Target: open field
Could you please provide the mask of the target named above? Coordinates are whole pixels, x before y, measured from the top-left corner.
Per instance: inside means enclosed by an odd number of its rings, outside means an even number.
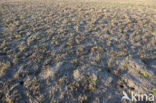
[[[123,103],[130,103],[127,101],[121,101],[124,91],[130,96],[131,91],[138,93],[150,93],[156,96],[156,0],[83,0],[44,0],[46,1],[38,0],[1,0],[0,3],[0,103]]]

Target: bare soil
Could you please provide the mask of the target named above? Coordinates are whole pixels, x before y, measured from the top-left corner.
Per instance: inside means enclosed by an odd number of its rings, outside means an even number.
[[[138,93],[151,93],[155,96],[156,90],[156,0],[108,0],[110,1],[102,0],[57,0],[59,1],[49,0],[1,0],[0,3],[0,103],[122,103],[120,102],[126,103],[129,101],[121,101],[124,90],[129,96],[132,91]]]

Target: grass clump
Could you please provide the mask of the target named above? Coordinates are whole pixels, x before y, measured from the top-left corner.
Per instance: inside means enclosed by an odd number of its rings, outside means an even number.
[[[128,68],[128,66],[127,62],[125,62],[121,65],[125,68]]]
[[[96,90],[97,83],[98,79],[96,75],[94,73],[93,75],[89,76],[91,75],[83,75],[83,76],[79,81],[75,81],[75,80],[68,85],[68,95],[72,95],[71,96],[72,99],[73,97],[74,101],[78,101],[79,103],[88,102],[91,100],[95,90]]]
[[[8,68],[10,67],[10,62],[6,61],[8,62],[0,62],[0,75],[3,75],[7,69]]]
[[[75,59],[72,61],[71,62],[75,68],[76,67],[79,66],[80,63],[78,59]]]
[[[155,97],[156,95],[156,89],[153,89],[152,93]]]
[[[143,71],[138,71],[139,74],[144,77],[150,77],[149,74]]]
[[[13,62],[13,64],[18,64],[19,60],[18,55],[14,55]]]

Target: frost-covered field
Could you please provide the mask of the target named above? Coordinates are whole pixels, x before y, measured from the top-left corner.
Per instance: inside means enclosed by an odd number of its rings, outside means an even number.
[[[121,103],[121,99],[124,91],[129,94],[133,91],[137,93],[148,93],[156,94],[156,15],[156,1],[154,0],[104,0],[44,0],[1,0],[0,3],[0,103]]]

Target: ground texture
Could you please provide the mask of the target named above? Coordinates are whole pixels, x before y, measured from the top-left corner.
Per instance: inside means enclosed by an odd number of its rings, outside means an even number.
[[[37,0],[28,1],[26,0],[1,0],[0,3],[0,103],[119,103],[123,102],[128,103],[125,101],[121,101],[122,93],[124,91],[130,94],[131,91],[142,93],[151,93],[156,94],[156,15],[156,2],[153,0],[134,0],[130,1],[126,0],[109,1],[103,0],[96,1],[96,0],[75,1],[61,0],[56,1],[50,0],[41,1]]]

